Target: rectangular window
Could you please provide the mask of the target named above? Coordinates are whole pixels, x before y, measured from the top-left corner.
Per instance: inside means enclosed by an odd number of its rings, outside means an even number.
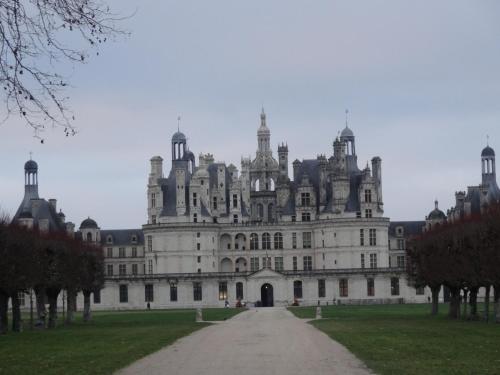
[[[107,264],[107,276],[113,276],[113,265],[109,264],[108,266]]]
[[[234,194],[233,195],[233,208],[238,208],[238,195]]]
[[[149,259],[148,262],[148,274],[153,274],[153,263],[152,259]]]
[[[339,293],[340,297],[348,297],[348,279],[340,279],[339,282]]]
[[[312,233],[310,232],[303,232],[302,235],[303,243],[303,247],[304,249],[308,249],[311,248],[312,238]]]
[[[153,225],[157,224],[157,217],[156,215],[152,215],[152,220],[151,220]]]
[[[319,279],[318,282],[318,298],[325,298],[326,296],[326,283],[324,279]]]
[[[197,243],[197,250],[201,250],[201,244],[199,243]]]
[[[194,282],[193,285],[193,297],[194,301],[202,301],[202,283],[200,282]]]
[[[147,247],[149,252],[152,252],[153,248],[152,241],[152,236],[148,235],[150,236],[147,236]]]
[[[303,298],[302,281],[298,280],[297,280],[293,282],[294,292],[294,298]]]
[[[301,218],[302,216],[302,221],[305,222],[310,222],[311,220],[311,214],[308,212],[303,212]]]
[[[356,214],[356,218],[361,218],[362,216],[360,211],[357,211]]]
[[[100,304],[101,302],[101,291],[99,288],[98,290],[94,290],[93,295],[93,303],[96,304]]]
[[[404,250],[405,248],[405,240],[403,239],[398,239],[397,242],[397,249],[400,250]]]
[[[137,249],[136,247],[132,247],[132,257],[135,257],[133,258],[137,257]]]
[[[297,271],[297,258],[295,255],[293,258],[293,270],[296,271]]]
[[[365,212],[365,217],[368,218],[372,218],[372,210],[370,209],[366,209]]]
[[[170,301],[175,302],[178,300],[177,293],[177,284],[170,284]]]
[[[125,248],[121,247],[119,249],[119,257],[121,258],[125,258]]]
[[[404,268],[405,266],[405,256],[397,256],[397,267],[400,268]]]
[[[372,278],[368,278],[367,281],[367,296],[372,297],[375,295],[374,279]]]
[[[219,300],[227,300],[228,297],[227,282],[219,282]]]
[[[361,259],[361,268],[364,269],[365,267],[365,254],[362,254],[360,255]]]
[[[292,215],[291,218],[291,220],[292,222],[296,222],[296,215]]]
[[[157,194],[153,193],[151,195],[151,207],[154,208],[156,207],[156,195]]]
[[[398,296],[400,292],[399,291],[399,278],[391,278],[391,295],[394,296]]]
[[[111,248],[107,248],[107,256],[108,258],[112,258],[113,256],[113,249]]]
[[[237,282],[236,285],[236,299],[238,300],[242,300],[244,298],[243,289],[243,283],[241,282]]]
[[[240,221],[239,220],[238,215],[233,215],[233,223],[236,224]]]
[[[377,244],[376,229],[369,229],[369,242],[370,246],[376,246]]]
[[[312,269],[312,256],[304,256],[303,259],[303,267],[304,271],[311,271]]]
[[[121,276],[126,275],[126,264],[119,264],[119,275]]]
[[[201,256],[197,256],[197,263],[201,263]]]
[[[119,288],[119,299],[120,303],[127,303],[128,301],[128,286],[126,285],[120,285]]]
[[[425,293],[425,288],[423,287],[416,287],[416,295],[424,295]]]
[[[197,223],[197,217],[198,219],[197,213],[194,213],[193,216],[193,223]]]
[[[271,257],[263,257],[262,260],[262,267],[265,268],[271,268]]]
[[[310,193],[306,192],[305,193],[301,193],[301,206],[310,206],[311,201],[310,198]]]
[[[275,267],[273,268],[277,271],[283,271],[283,257],[275,257],[274,260]]]
[[[138,265],[136,264],[132,264],[132,273],[133,275],[137,275],[138,273]]]
[[[259,258],[257,257],[254,257],[250,258],[250,270],[253,271],[258,271],[259,269]]]
[[[364,246],[365,245],[364,236],[364,229],[360,229],[360,246]]]
[[[196,207],[197,207],[197,193],[193,193],[192,198],[193,196],[193,206]]]
[[[297,235],[294,231],[292,234],[292,248],[295,249],[297,248]]]
[[[154,300],[154,292],[153,285],[151,284],[145,284],[145,302],[153,302]]]
[[[365,190],[365,202],[367,203],[371,203],[372,201],[372,197],[371,190]]]
[[[217,210],[217,197],[213,197],[213,204],[212,208],[215,210]]]
[[[19,304],[21,307],[25,306],[26,301],[25,300],[25,293],[23,292],[19,292],[18,295],[18,300]]]
[[[377,268],[377,254],[373,253],[371,254],[370,255],[370,268],[375,269],[373,268]]]

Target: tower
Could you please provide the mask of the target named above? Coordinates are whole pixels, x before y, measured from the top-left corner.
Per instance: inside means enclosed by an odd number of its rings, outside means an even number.
[[[288,146],[283,143],[282,144],[278,146],[278,153],[279,171],[280,177],[284,178],[284,179],[288,178]]]
[[[186,148],[187,140],[185,135],[179,131],[177,131],[173,136],[171,141],[172,145],[172,159],[173,163],[175,161],[182,160],[186,152]]]
[[[258,140],[258,152],[263,153],[268,153],[270,150],[270,131],[266,123],[266,115],[263,107],[262,110],[260,117],[261,121],[261,124],[258,130],[257,136]]]
[[[496,183],[496,174],[495,157],[495,153],[493,149],[487,145],[482,151],[481,157],[482,165],[482,184],[487,185],[492,183]]]

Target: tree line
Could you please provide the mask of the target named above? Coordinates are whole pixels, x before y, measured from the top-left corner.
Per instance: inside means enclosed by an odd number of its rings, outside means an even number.
[[[36,313],[36,324],[40,327],[55,328],[57,320],[57,300],[62,291],[66,291],[67,311],[65,322],[70,324],[74,319],[74,313],[76,309],[76,299],[78,292],[82,292],[84,299],[84,321],[89,321],[91,317],[90,304],[91,294],[102,289],[104,282],[103,259],[102,250],[98,247],[84,242],[65,233],[43,233],[15,224],[8,224],[5,220],[0,222],[0,335],[8,332],[8,308],[10,299],[12,311],[12,331],[19,333],[22,329],[21,308],[19,298],[20,293],[34,293]],[[49,305],[47,321],[46,303]]]
[[[427,286],[431,289],[432,297],[432,315],[438,314],[439,292],[443,286],[449,291],[450,297],[448,316],[453,319],[464,318],[474,320],[480,319],[477,306],[478,290],[484,286],[485,290],[483,319],[488,321],[490,310],[490,295],[493,290],[495,322],[500,323],[500,204],[494,204],[485,209],[482,214],[469,216],[457,221],[434,225],[431,229],[412,239],[408,247],[408,275],[417,287]]]

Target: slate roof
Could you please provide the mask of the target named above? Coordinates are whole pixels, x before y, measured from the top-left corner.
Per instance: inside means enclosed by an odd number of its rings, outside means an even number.
[[[120,229],[116,230],[101,230],[101,245],[123,246],[128,245],[136,245],[140,246],[144,245],[144,235],[141,229]],[[108,236],[112,236],[114,242],[110,243],[107,242]],[[131,237],[135,235],[137,238],[137,242],[133,243]]]
[[[417,235],[421,235],[424,225],[425,227],[425,221],[391,221],[389,227],[389,236],[396,236],[396,227],[403,227],[403,236],[405,237]]]

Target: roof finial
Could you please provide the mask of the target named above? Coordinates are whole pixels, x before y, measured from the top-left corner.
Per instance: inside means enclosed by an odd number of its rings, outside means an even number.
[[[438,201],[436,197],[435,202],[435,208],[437,211],[438,207]]]
[[[30,160],[32,160],[32,156],[33,152],[31,150],[29,153],[30,156]]]
[[[178,132],[180,132],[180,126],[181,116],[179,115],[177,119],[178,125]]]
[[[489,147],[489,135],[486,136],[487,140],[487,147]]]
[[[345,120],[346,128],[348,128],[348,118],[349,110],[347,109],[345,109]]]

